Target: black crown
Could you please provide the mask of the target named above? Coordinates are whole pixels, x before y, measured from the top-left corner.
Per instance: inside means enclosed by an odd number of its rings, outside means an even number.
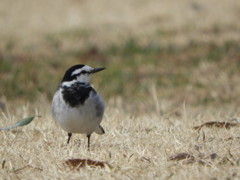
[[[69,81],[71,81],[75,79],[76,78],[76,74],[75,76],[72,76],[72,71],[73,73],[76,69],[80,69],[86,65],[80,64],[76,65],[75,65],[69,68],[65,73],[63,77],[62,82]]]

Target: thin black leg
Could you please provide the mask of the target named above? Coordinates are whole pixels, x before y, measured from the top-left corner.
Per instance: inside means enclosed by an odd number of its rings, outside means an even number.
[[[72,134],[73,133],[68,133],[68,137],[67,144],[69,144]]]
[[[90,139],[91,135],[87,135],[88,141],[88,150],[90,150]]]

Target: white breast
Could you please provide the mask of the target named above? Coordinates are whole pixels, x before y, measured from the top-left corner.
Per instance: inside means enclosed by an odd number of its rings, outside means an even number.
[[[101,123],[104,111],[104,103],[102,99],[98,94],[90,93],[90,94],[89,98],[85,101],[83,105],[81,103],[79,106],[75,107],[71,107],[67,104],[66,104],[61,95],[61,89],[59,89],[55,94],[53,98],[52,107],[52,112],[53,116],[57,122],[63,129],[69,133],[74,133],[89,134],[93,133],[97,126]]]

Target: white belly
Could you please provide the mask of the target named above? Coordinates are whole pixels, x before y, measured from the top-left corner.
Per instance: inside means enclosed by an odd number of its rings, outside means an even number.
[[[82,104],[81,104],[76,107],[71,107],[67,104],[66,104],[62,98],[61,93],[60,91],[57,91],[54,96],[52,106],[52,110],[53,116],[57,122],[63,129],[69,133],[74,133],[89,134],[93,133],[96,128],[97,127],[98,127],[102,120],[104,109],[104,103],[100,96],[96,94],[91,93],[89,97],[82,106]]]

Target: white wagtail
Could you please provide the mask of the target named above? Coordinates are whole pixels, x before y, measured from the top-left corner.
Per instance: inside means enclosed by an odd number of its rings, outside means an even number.
[[[106,68],[93,68],[89,66],[80,64],[71,67],[66,71],[60,84],[57,90],[54,95],[52,103],[52,112],[53,116],[57,122],[68,134],[68,138],[67,142],[68,144],[73,133],[86,134],[88,139],[88,150],[90,147],[90,137],[93,132],[95,132],[100,135],[105,133],[104,130],[100,124],[102,120],[104,112],[105,105],[102,99],[90,84],[91,76],[95,73],[103,70]]]

